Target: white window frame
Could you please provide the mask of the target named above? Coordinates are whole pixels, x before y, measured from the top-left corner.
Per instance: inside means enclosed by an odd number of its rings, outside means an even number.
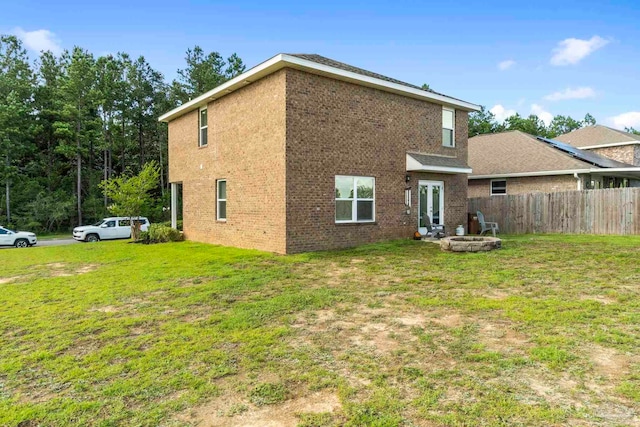
[[[452,136],[452,138],[451,145],[445,145],[445,142],[443,137],[442,145],[445,147],[455,148],[456,144],[455,137],[455,124],[456,114],[455,109],[450,108],[446,107],[443,106],[442,110],[442,114],[444,117],[444,111],[448,111],[452,113],[452,127],[451,129],[447,128],[445,128],[443,124],[442,129],[446,129],[451,130]]]
[[[507,180],[505,179],[492,179],[490,182],[490,195],[493,196],[503,196],[507,195]],[[503,193],[494,193],[493,190],[493,183],[495,182],[504,182],[504,186],[505,192]]]
[[[203,107],[198,110],[198,116],[199,130],[198,141],[199,147],[206,147],[208,144],[208,111],[207,107]],[[202,123],[202,114],[203,110],[207,112],[207,124],[203,126]],[[202,139],[202,132],[204,129],[207,133],[207,143],[203,144]]]
[[[334,195],[335,193],[335,183],[338,178],[349,178],[353,179],[354,198],[334,198],[334,218],[336,224],[359,223],[374,223],[376,219],[376,178],[371,176],[338,175],[334,176]],[[373,179],[373,198],[358,198],[357,191],[357,185],[358,179]],[[337,211],[336,203],[338,201],[352,201],[352,213],[351,220],[339,220],[335,218]],[[357,220],[357,209],[358,201],[372,201],[372,220]]]
[[[228,209],[226,194],[224,199],[220,199],[220,183],[225,181],[226,191],[228,191],[227,179],[218,179],[216,182],[216,217],[217,221],[226,222],[227,220],[227,207]],[[221,201],[225,203],[225,216],[223,219],[220,215],[220,205]]]

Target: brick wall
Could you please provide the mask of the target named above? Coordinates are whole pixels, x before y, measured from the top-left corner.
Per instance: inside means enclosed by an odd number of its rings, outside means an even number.
[[[248,248],[254,248],[281,253],[285,252],[285,128],[285,71],[282,70],[208,104],[208,147],[198,148],[198,111],[193,111],[169,123],[169,168],[170,182],[183,182],[183,226],[186,237],[191,240]],[[227,222],[216,222],[216,179],[227,179]]]
[[[608,158],[629,164],[640,165],[640,151],[637,145],[626,145],[622,146],[606,147],[587,150]]]
[[[507,184],[507,194],[520,194],[540,192],[548,192],[571,191],[577,190],[577,181],[573,175],[556,175],[554,176],[522,177],[512,178],[506,178]],[[468,198],[485,197],[490,196],[490,179],[481,179],[479,180],[469,180],[468,193]]]
[[[410,237],[417,228],[418,218],[417,187],[419,179],[445,181],[445,218],[448,231],[452,232],[457,224],[464,224],[466,220],[467,175],[413,173],[409,184],[405,183],[407,151],[459,156],[467,160],[467,112],[456,111],[456,148],[442,147],[442,106],[287,68],[287,94],[286,103],[287,125],[286,139],[287,209],[287,253],[345,247],[392,238]],[[336,175],[372,176],[376,178],[376,224],[335,224],[335,179]],[[411,214],[405,214],[404,193],[406,185],[411,185],[413,200]]]

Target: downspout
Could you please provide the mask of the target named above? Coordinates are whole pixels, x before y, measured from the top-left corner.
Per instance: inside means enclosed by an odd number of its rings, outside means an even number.
[[[581,178],[577,172],[574,172],[574,177],[577,181],[577,190],[580,191],[582,190],[582,182]]]

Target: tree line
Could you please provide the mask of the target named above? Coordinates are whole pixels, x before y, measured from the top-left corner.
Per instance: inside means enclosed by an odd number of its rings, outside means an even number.
[[[468,133],[470,137],[482,134],[497,133],[507,131],[518,130],[533,135],[548,138],[554,138],[558,136],[586,126],[595,125],[597,120],[588,112],[582,120],[577,120],[569,116],[556,115],[548,125],[536,115],[531,115],[527,117],[523,117],[517,113],[507,118],[502,122],[498,122],[494,114],[483,106],[481,106],[481,111],[473,113],[469,115],[469,126]]]
[[[0,209],[0,224],[39,232],[69,229],[75,225],[92,222],[106,215],[111,201],[101,192],[100,182],[123,174],[132,175],[139,173],[147,162],[155,161],[160,169],[160,181],[144,214],[156,221],[166,219],[162,208],[169,205],[167,174],[167,125],[156,121],[161,114],[244,72],[246,66],[236,53],[225,59],[217,52],[205,53],[199,46],[186,50],[185,67],[177,72],[178,78],[168,83],[162,73],[154,69],[143,56],[134,59],[126,53],[96,56],[79,46],[56,55],[49,51],[43,52],[32,63],[20,39],[4,34],[0,38],[0,181],[3,187]]]

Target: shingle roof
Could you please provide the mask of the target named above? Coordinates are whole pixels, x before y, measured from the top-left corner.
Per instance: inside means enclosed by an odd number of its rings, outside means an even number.
[[[583,159],[591,159],[588,161],[582,160],[562,151],[535,137],[520,131],[508,131],[500,133],[480,135],[470,138],[468,142],[469,152],[469,163],[474,173],[470,176],[485,175],[498,175],[518,173],[583,169],[589,169],[594,167],[594,160],[601,161],[601,164],[614,166],[609,159],[591,152],[575,149],[575,155],[579,157],[584,153]],[[632,167],[632,165],[616,162],[615,167]]]
[[[469,167],[462,159],[454,157],[441,156],[435,155],[430,155],[415,153],[408,152],[407,154],[423,165],[428,166],[446,167],[455,168],[463,168],[468,169]]]
[[[640,135],[637,135],[607,127],[602,125],[595,125],[593,126],[587,126],[556,137],[556,140],[570,144],[576,147],[584,147],[604,144],[624,142],[635,141],[640,141]]]
[[[348,71],[365,76],[375,78],[389,82],[425,91],[444,96],[451,97],[429,89],[424,89],[421,87],[373,72],[363,69],[316,54],[288,54],[288,55],[307,60],[320,64]]]

